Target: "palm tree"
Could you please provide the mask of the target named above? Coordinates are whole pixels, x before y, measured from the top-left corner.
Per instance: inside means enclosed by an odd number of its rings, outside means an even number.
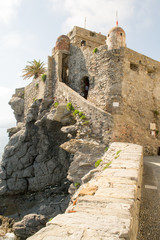
[[[23,74],[23,76],[22,74],[23,79],[28,79],[32,77],[35,79],[41,75],[42,74],[46,72],[45,64],[39,60],[39,61],[34,60],[30,62],[29,63],[28,61],[29,65],[25,65],[27,66],[22,70]]]

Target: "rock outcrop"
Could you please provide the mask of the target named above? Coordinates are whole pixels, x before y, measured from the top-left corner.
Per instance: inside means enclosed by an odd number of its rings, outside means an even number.
[[[18,122],[17,126],[9,130],[10,139],[5,149],[0,167],[0,191],[1,199],[0,207],[2,207],[0,214],[6,215],[12,217],[18,221],[15,226],[15,232],[20,238],[27,237],[33,234],[33,228],[29,229],[30,221],[24,219],[26,215],[34,213],[43,217],[43,225],[47,222],[49,218],[55,217],[58,214],[63,213],[68,205],[69,199],[67,190],[70,184],[69,192],[73,194],[82,183],[82,177],[94,168],[95,162],[104,154],[104,150],[106,146],[106,139],[104,142],[100,133],[95,135],[95,120],[89,119],[84,113],[78,114],[73,114],[73,111],[67,107],[67,102],[65,101],[56,106],[51,100],[42,100],[40,99],[33,102],[29,108],[25,117],[24,122]],[[101,115],[100,121],[108,119],[108,114],[98,109],[94,117],[98,116],[98,110]],[[53,203],[57,201],[56,208]],[[25,235],[26,228],[28,230]],[[36,223],[37,227],[40,225]],[[41,192],[41,198],[39,194]],[[60,190],[55,190],[55,188]]]
[[[38,191],[44,188],[49,185],[54,185],[60,183],[62,179],[66,177],[67,172],[70,162],[70,158],[68,153],[59,147],[62,143],[68,140],[66,133],[61,132],[62,123],[49,118],[47,114],[39,118],[39,109],[41,105],[41,101],[35,101],[30,108],[26,117],[26,124],[18,132],[11,136],[10,140],[4,151],[2,162],[1,161],[0,174],[1,182],[0,195],[9,194],[16,194],[23,193],[29,191]],[[52,112],[57,112],[54,108]],[[49,117],[51,114],[49,111]]]

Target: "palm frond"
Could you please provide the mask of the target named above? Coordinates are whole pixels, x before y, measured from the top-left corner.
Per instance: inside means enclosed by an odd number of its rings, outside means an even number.
[[[22,75],[23,79],[28,79],[32,77],[35,78],[39,77],[40,75],[46,72],[46,70],[44,62],[39,61],[41,60],[37,61],[34,59],[33,61],[29,61],[27,62],[28,64],[22,71],[23,74]]]

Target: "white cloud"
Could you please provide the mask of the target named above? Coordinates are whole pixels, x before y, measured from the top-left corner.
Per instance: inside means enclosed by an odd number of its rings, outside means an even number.
[[[10,23],[11,20],[16,17],[18,9],[21,3],[21,0],[0,0],[0,22],[3,23],[7,24]]]
[[[18,47],[19,46],[21,42],[21,38],[20,34],[16,33],[9,33],[8,35],[4,36],[3,41],[5,46],[6,45],[8,47]]]
[[[74,24],[79,26],[84,27],[85,16],[87,19],[87,29],[91,29],[96,31],[100,31],[105,34],[106,34],[111,27],[115,25],[116,21],[116,11],[118,11],[119,19],[119,25],[123,27],[123,25],[129,25],[129,21],[135,20],[134,23],[137,26],[143,28],[147,27],[151,22],[150,14],[150,10],[153,4],[157,0],[148,0],[144,1],[134,0],[48,0],[52,5],[53,11],[63,15],[64,14],[67,16],[63,26],[62,32],[66,33],[73,28]]]
[[[120,0],[122,1],[116,0],[86,0],[63,0],[58,2],[57,0],[50,0],[51,4],[52,2],[52,7],[53,11],[59,11],[63,13],[67,13],[68,17],[67,17],[63,27],[63,30],[68,31],[74,26],[72,25],[77,25],[83,27],[84,27],[85,16],[87,19],[87,28],[90,29],[97,31],[101,31],[107,34],[109,28],[115,25],[116,19],[116,11],[118,11],[119,15],[119,22],[123,23],[124,22],[132,16],[134,8],[134,4],[135,0]]]

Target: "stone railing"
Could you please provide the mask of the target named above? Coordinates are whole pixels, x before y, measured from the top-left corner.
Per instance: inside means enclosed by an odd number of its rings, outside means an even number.
[[[113,143],[104,155],[100,164],[96,169],[88,173],[83,179],[85,183],[80,187],[73,197],[70,205],[64,214],[58,215],[52,220],[48,222],[46,227],[42,229],[33,236],[27,239],[29,240],[60,239],[72,240],[70,239],[83,240],[88,240],[92,239],[97,240],[104,239],[102,240],[125,239],[136,240],[138,228],[138,221],[141,191],[142,172],[143,160],[143,148],[138,145],[127,143]],[[92,179],[89,182],[88,179]]]
[[[101,139],[104,144],[108,144],[110,142],[113,126],[113,119],[111,114],[104,111],[85,99],[72,89],[65,84],[59,81],[58,86],[56,93],[56,97],[57,101],[70,102],[72,103],[74,107],[85,114],[90,121],[91,118],[92,126],[92,131],[94,136],[91,136],[99,139]]]

